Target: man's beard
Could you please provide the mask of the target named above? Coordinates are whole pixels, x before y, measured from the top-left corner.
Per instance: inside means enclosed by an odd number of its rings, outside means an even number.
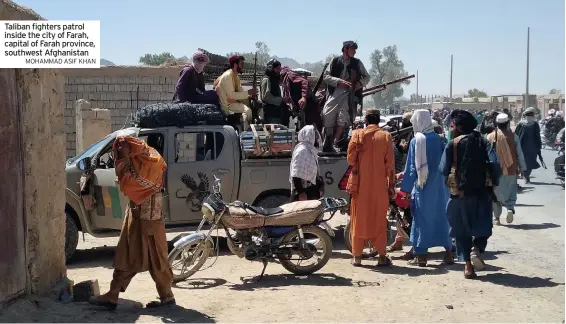
[[[242,68],[239,66],[237,66],[236,71],[238,73],[242,73],[243,72],[243,68]]]

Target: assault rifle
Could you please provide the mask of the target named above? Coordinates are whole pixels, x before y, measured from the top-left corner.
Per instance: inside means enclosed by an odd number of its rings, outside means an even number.
[[[323,68],[318,80],[314,87],[312,91],[314,96],[316,93],[318,89],[322,83],[324,76],[324,74],[329,65],[329,63],[326,63]]]
[[[397,83],[403,82],[415,77],[415,75],[413,74],[402,78],[395,79],[391,81],[381,84],[367,88],[363,90],[362,97],[376,93],[385,90],[387,86]]]
[[[258,96],[257,92],[253,96],[251,96],[249,101],[250,107],[252,111],[252,120],[256,123],[260,123],[259,112],[260,107],[261,109],[261,104],[259,103]],[[254,71],[252,81],[252,89],[256,90],[257,91],[257,51],[255,52],[254,61]]]

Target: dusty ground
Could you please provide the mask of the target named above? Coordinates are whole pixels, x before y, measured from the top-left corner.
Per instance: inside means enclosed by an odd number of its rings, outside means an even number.
[[[368,261],[365,268],[353,268],[349,262],[349,255],[341,239],[344,216],[337,216],[333,225],[338,229],[333,258],[320,272],[309,277],[296,277],[289,275],[279,264],[269,264],[266,277],[260,284],[248,281],[261,272],[261,264],[249,262],[227,254],[225,249],[212,267],[196,274],[193,279],[179,284],[173,289],[179,306],[155,311],[143,309],[142,304],[154,299],[156,295],[153,283],[148,273],[141,274],[133,280],[118,309],[112,312],[101,311],[84,304],[58,304],[45,299],[25,299],[8,308],[0,318],[1,322],[30,322],[37,321],[68,322],[146,322],[150,321],[175,322],[420,322],[564,322],[564,191],[557,183],[551,170],[538,170],[534,172],[535,183],[519,196],[516,219],[513,224],[496,227],[488,247],[486,271],[479,273],[478,280],[464,280],[462,264],[446,267],[440,265],[441,254],[437,254],[427,268],[412,267],[401,261],[395,261],[393,268],[385,270],[372,268],[376,261]],[[89,279],[99,279],[102,292],[108,288],[112,272],[111,265],[116,239],[96,239],[87,236],[87,241],[80,243],[76,260],[69,265],[68,276],[76,282]],[[544,155],[549,166],[554,159],[555,152],[545,150]]]

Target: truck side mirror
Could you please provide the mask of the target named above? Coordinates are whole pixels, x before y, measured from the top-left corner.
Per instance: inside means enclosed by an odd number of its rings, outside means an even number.
[[[84,172],[90,169],[91,167],[91,159],[90,157],[86,157],[77,162],[77,167],[78,169]]]

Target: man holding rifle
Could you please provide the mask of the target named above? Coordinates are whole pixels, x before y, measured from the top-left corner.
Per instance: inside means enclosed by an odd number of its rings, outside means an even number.
[[[329,74],[324,77],[324,81],[327,86],[327,99],[322,112],[324,139],[323,152],[334,152],[338,150],[337,145],[338,141],[342,138],[343,133],[348,126],[352,125],[354,116],[350,113],[356,110],[359,99],[353,100],[356,93],[361,93],[362,88],[370,82],[370,76],[363,64],[360,60],[354,57],[358,46],[354,41],[344,41],[342,49],[342,56],[333,58],[330,65]]]

